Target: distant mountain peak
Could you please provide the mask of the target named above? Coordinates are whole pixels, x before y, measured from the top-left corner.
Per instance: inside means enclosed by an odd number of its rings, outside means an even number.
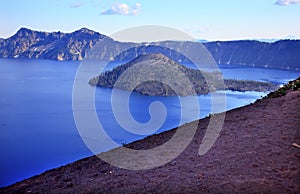
[[[21,27],[18,31],[34,31],[30,29],[25,27]]]
[[[94,35],[92,34],[98,33],[85,27],[84,27],[74,32],[81,32],[79,33],[89,34]]]
[[[28,28],[22,27],[17,31],[16,35],[17,34],[24,34],[25,33],[26,34],[31,33],[34,31]]]

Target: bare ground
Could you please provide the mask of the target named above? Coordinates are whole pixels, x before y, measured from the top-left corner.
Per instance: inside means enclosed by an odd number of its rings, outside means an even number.
[[[112,166],[95,156],[83,159],[68,165],[48,171],[42,174],[20,182],[8,187],[0,189],[0,193],[72,193],[76,192],[83,193],[300,193],[300,149],[291,144],[295,143],[300,144],[300,91],[293,91],[282,97],[265,99],[250,105],[227,112],[224,124],[220,135],[213,147],[203,156],[198,155],[199,147],[209,120],[208,118],[197,121],[198,127],[195,137],[185,151],[172,161],[160,167],[148,170],[126,170]],[[149,149],[170,140],[176,129],[126,145],[134,149]],[[190,124],[186,124],[187,130]]]

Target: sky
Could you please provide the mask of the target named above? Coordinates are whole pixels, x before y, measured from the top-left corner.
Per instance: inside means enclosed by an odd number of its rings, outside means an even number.
[[[2,0],[0,8],[0,37],[5,38],[9,37],[16,33],[20,27],[25,27],[35,30],[52,32],[53,31],[71,32],[79,29],[85,27],[103,34],[109,35],[127,28],[145,25],[158,25],[175,28],[188,34],[197,39],[205,39],[210,41],[217,40],[265,39],[280,39],[290,37],[300,38],[300,0],[117,0],[119,1],[111,0]]]

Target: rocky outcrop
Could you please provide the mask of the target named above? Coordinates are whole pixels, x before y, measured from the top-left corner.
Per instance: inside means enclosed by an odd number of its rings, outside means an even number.
[[[289,82],[285,85],[281,87],[277,90],[268,94],[268,95],[263,98],[275,98],[279,97],[284,96],[288,93],[294,91],[300,91],[300,77],[296,78],[298,79]]]

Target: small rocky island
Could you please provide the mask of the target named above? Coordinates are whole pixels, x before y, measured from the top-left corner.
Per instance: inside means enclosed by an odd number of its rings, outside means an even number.
[[[89,85],[111,88],[115,87],[120,89],[138,92],[143,95],[156,96],[172,96],[179,95],[177,96],[198,95],[205,94],[219,90],[250,91],[255,91],[264,92],[274,90],[279,86],[272,83],[240,80],[225,79],[223,83],[222,78],[222,74],[219,72],[206,72],[186,67],[161,54],[141,54],[130,62],[114,68],[113,70],[105,72],[93,78],[89,81]]]

